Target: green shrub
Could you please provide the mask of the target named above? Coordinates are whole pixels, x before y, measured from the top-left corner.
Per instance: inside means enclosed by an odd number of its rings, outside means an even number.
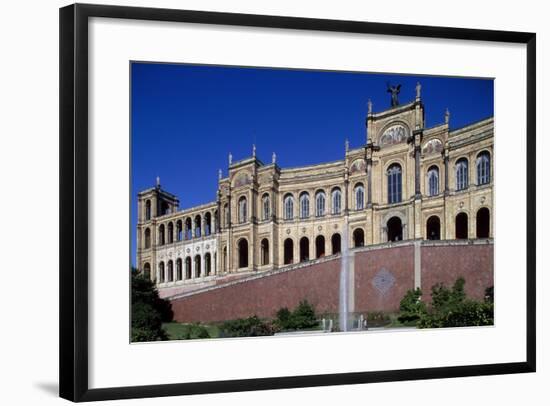
[[[305,300],[300,302],[296,309],[292,312],[292,316],[291,316],[294,329],[298,330],[312,328],[318,326],[317,317],[314,308],[311,304]]]
[[[436,285],[432,287],[432,305],[431,309],[420,317],[417,326],[421,328],[454,327],[475,326],[494,325],[494,306],[492,300],[491,288],[486,289],[486,299],[482,302],[467,299],[464,290],[465,279],[459,278],[450,289],[441,284]]]
[[[169,339],[162,327],[162,322],[172,320],[173,314],[170,303],[160,298],[153,282],[132,269],[131,282],[131,325],[132,327],[131,338],[133,342],[155,341]]]
[[[414,290],[409,290],[401,301],[400,304],[400,314],[398,318],[398,321],[404,324],[414,325],[427,311],[425,303],[421,299],[422,293],[419,287]]]
[[[264,322],[255,315],[251,317],[227,321],[222,324],[220,328],[220,337],[239,337],[262,336],[273,335],[273,327],[268,323]]]
[[[318,326],[318,322],[314,307],[306,300],[299,302],[299,304],[292,312],[286,307],[279,309],[276,314],[276,318],[274,321],[274,325],[281,330],[295,330],[310,329]]]
[[[181,340],[200,339],[211,338],[209,333],[207,329],[203,326],[198,323],[194,323],[185,326],[186,328],[184,333],[175,339]]]

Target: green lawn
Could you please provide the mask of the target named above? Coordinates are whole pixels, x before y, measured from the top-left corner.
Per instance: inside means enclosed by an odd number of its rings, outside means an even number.
[[[185,323],[169,322],[171,323],[163,323],[163,328],[166,332],[170,340],[194,339],[203,338],[208,338],[205,336],[201,336],[201,331],[205,330],[208,334],[209,338],[215,338],[219,338],[219,329],[217,326],[213,325]]]

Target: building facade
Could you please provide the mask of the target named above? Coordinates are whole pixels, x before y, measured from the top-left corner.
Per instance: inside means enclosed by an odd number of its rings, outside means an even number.
[[[370,102],[366,123],[366,145],[351,150],[346,142],[343,159],[322,164],[290,168],[279,168],[274,153],[271,163],[265,164],[256,157],[255,148],[250,158],[234,162],[229,157],[228,177],[219,177],[216,201],[180,211],[178,198],[162,189],[157,179],[157,186],[138,193],[137,267],[163,288],[210,283],[230,275],[265,271],[340,253],[343,236],[347,234],[350,248],[403,240],[424,240],[493,238],[493,156],[494,134],[493,117],[450,131],[449,126],[449,113],[445,112],[443,123],[426,129],[424,109],[418,85],[415,100],[377,113],[373,112]]]

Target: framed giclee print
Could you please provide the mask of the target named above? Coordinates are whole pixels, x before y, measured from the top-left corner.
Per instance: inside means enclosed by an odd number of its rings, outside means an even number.
[[[535,34],[525,33],[192,11],[73,4],[60,10],[61,263],[60,270],[60,391],[63,398],[82,401],[529,372],[535,369]]]

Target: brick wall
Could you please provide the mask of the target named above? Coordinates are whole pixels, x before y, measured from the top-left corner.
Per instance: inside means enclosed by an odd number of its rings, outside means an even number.
[[[461,276],[465,278],[465,289],[467,296],[480,300],[483,299],[486,288],[494,285],[493,258],[493,244],[484,244],[482,245],[462,245],[440,246],[423,246],[421,256],[422,272],[421,276],[422,288],[425,299],[429,299],[432,286],[440,282],[450,286]]]
[[[182,322],[212,322],[252,316],[273,317],[280,307],[294,308],[300,301],[306,299],[315,306],[318,313],[338,313],[340,258],[327,259],[318,263],[272,272],[266,276],[248,278],[173,299],[174,320]],[[376,311],[396,311],[406,291],[414,287],[414,276],[415,252],[413,244],[405,242],[397,246],[370,247],[356,252],[354,261],[355,311],[362,313]],[[435,244],[425,243],[421,249],[421,277],[423,293],[428,300],[431,286],[439,282],[450,285],[460,276],[466,277],[466,294],[479,299],[483,298],[485,287],[493,285],[493,244],[439,243]]]

